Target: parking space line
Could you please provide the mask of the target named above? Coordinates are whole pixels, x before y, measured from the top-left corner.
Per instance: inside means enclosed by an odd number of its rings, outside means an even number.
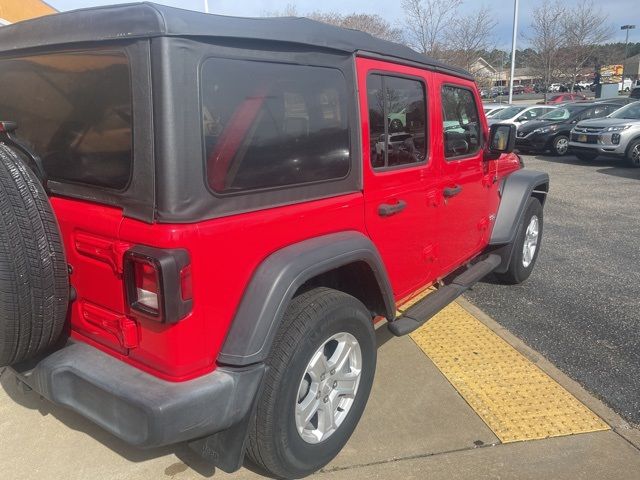
[[[459,393],[503,443],[538,439],[605,430],[610,428],[607,424],[550,377],[458,304],[454,303],[441,312],[422,327],[411,334],[411,338],[434,363]],[[424,292],[399,308],[400,312],[429,292]]]

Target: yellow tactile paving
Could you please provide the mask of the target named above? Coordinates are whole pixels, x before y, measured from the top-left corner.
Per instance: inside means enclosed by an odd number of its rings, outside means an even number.
[[[413,340],[435,364],[468,403],[503,443],[554,437],[609,429],[609,426],[572,395],[482,323],[455,302],[441,312],[422,327],[411,334]],[[429,292],[424,292],[400,307],[402,311]]]

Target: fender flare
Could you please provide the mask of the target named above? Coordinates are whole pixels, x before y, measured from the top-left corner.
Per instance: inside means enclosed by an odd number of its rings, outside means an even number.
[[[316,276],[342,266],[355,262],[364,262],[371,268],[383,296],[384,312],[374,312],[391,320],[395,317],[395,302],[384,264],[376,248],[368,237],[357,231],[346,231],[309,239],[286,247],[272,254],[263,261],[256,270],[244,294],[234,318],[218,358],[219,363],[242,366],[264,361],[268,355],[280,322],[290,301],[300,286]]]
[[[547,173],[532,170],[522,169],[511,174],[505,178],[500,188],[501,200],[489,242],[489,247],[500,247],[493,251],[502,257],[502,263],[495,271],[502,274],[508,267],[510,260],[514,241],[529,198],[533,195],[539,196],[543,205],[545,201],[549,186],[549,177]]]

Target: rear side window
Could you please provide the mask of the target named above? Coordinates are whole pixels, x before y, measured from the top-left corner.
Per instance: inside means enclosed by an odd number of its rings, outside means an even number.
[[[340,71],[331,68],[224,59],[207,59],[202,68],[202,115],[208,183],[216,193],[223,194],[303,184],[344,178],[350,171],[350,142],[347,113],[346,80]]]
[[[422,81],[399,77],[373,74],[367,78],[367,89],[370,129],[370,156],[372,168],[381,168],[415,164],[426,160],[426,139],[425,90]]]
[[[129,62],[125,54],[117,51],[90,51],[85,52],[59,53],[0,60],[0,119],[17,121],[18,127],[17,134],[30,145],[41,158],[48,176],[55,181],[78,183],[118,190],[124,189],[130,180],[132,164],[132,106]]]
[[[444,148],[445,158],[450,159],[472,155],[480,149],[481,132],[478,111],[473,93],[467,88],[445,85],[442,89],[443,124],[444,140]]]

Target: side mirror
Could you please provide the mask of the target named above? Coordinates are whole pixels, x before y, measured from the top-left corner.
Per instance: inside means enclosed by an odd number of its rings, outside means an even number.
[[[497,123],[490,126],[488,153],[491,157],[495,158],[501,154],[505,153],[509,153],[513,151],[515,147],[516,131],[516,126],[512,124],[501,124]]]

